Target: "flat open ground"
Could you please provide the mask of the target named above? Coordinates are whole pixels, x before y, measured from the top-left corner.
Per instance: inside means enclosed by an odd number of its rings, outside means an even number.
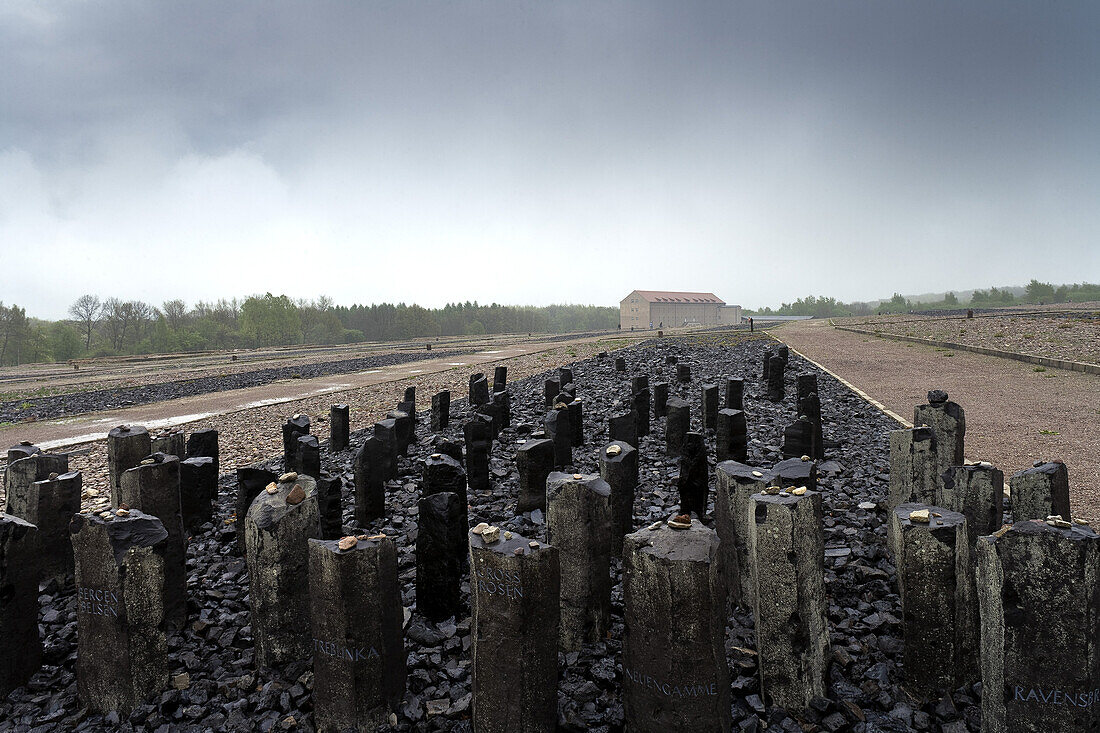
[[[911,421],[915,405],[925,402],[928,389],[943,389],[967,411],[966,454],[968,460],[989,460],[1008,476],[1038,460],[1063,459],[1069,470],[1072,506],[1074,514],[1096,522],[1100,515],[1100,376],[1054,369],[1037,372],[1032,365],[1003,358],[905,343],[837,330],[824,320],[789,322],[771,332],[779,339],[848,382],[895,412]]]

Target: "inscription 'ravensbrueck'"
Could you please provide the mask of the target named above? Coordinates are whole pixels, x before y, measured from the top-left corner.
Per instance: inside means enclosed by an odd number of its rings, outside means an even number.
[[[115,617],[119,617],[119,596],[115,591],[81,587],[77,589],[78,607],[78,612],[94,615]]]
[[[659,681],[648,675],[639,673],[624,667],[624,675],[632,682],[670,697],[680,697],[685,698],[717,695],[716,682],[706,683],[690,683],[674,684]]]
[[[355,647],[335,642],[328,642],[314,638],[313,643],[314,651],[340,660],[352,662],[364,661],[380,657],[379,652],[372,646]]]
[[[487,568],[480,565],[477,569],[478,585],[478,590],[493,595],[500,595],[510,599],[523,597],[522,580],[519,571],[494,568]]]
[[[1053,705],[1058,705],[1087,708],[1100,700],[1100,689],[1095,689],[1085,692],[1074,692],[1057,689],[1030,688],[1026,686],[1015,685],[1010,687],[1010,698],[1014,701],[1029,702]]]

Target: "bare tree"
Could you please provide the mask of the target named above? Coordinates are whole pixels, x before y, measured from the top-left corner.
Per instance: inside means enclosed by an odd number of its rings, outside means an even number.
[[[120,350],[132,320],[132,305],[112,296],[103,303],[103,314],[102,321],[105,332],[112,346],[116,351]]]
[[[85,336],[85,349],[90,348],[90,341],[94,328],[100,317],[103,307],[98,295],[84,294],[69,307],[69,313],[79,325]]]

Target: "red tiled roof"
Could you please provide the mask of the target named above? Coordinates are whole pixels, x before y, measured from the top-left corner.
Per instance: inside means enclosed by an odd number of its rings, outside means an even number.
[[[638,295],[648,302],[679,303],[706,303],[723,305],[726,303],[713,293],[689,292],[655,291],[647,291],[637,290]]]

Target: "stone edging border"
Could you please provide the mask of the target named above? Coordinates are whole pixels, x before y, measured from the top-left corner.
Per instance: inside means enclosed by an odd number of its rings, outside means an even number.
[[[1085,373],[1096,375],[1100,375],[1100,365],[1088,363],[1030,355],[951,342],[944,342],[921,338],[887,333],[877,332],[830,324],[836,329],[853,333],[944,348],[947,348],[1020,361],[1041,366]]]

